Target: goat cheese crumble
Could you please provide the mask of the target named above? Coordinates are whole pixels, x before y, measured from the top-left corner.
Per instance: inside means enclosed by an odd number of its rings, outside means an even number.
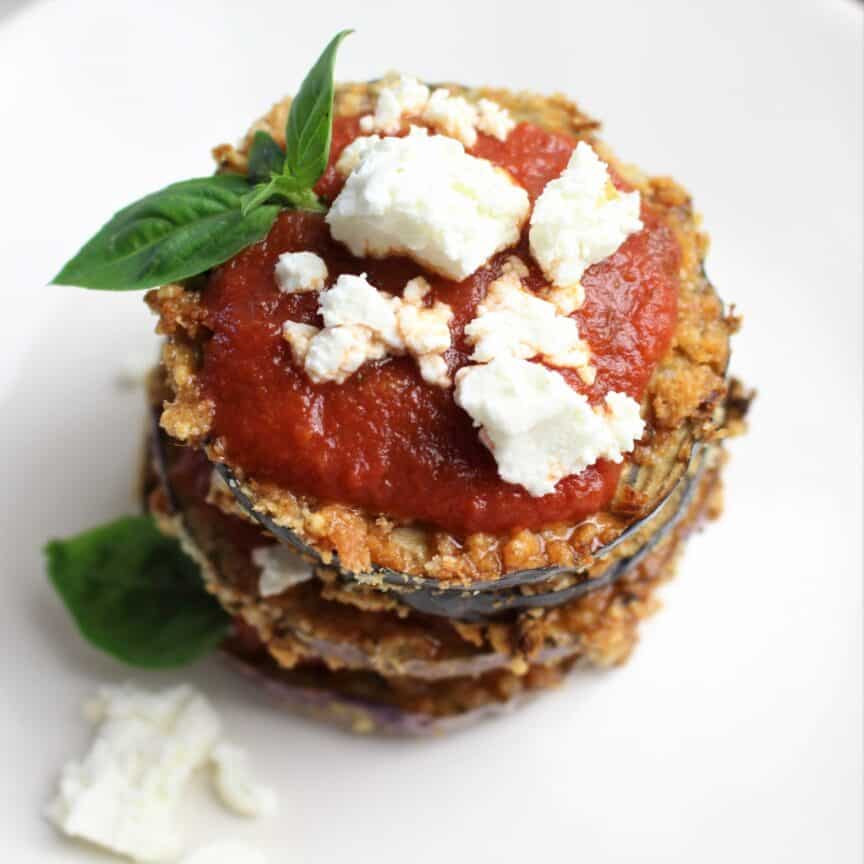
[[[560,374],[539,364],[505,354],[484,365],[467,366],[456,373],[455,400],[481,429],[480,438],[494,455],[500,475],[505,481],[523,486],[531,495],[537,497],[552,493],[560,479],[581,471],[601,458],[620,463],[624,452],[629,452],[644,430],[638,404],[625,394],[608,393],[603,407],[593,409],[585,396],[573,390]]]
[[[425,279],[418,278],[406,283],[403,297],[396,297],[371,285],[365,275],[342,274],[332,288],[320,295],[319,308],[325,326],[321,328],[289,321],[283,323],[282,336],[289,344],[296,364],[303,367],[314,383],[334,382],[342,383],[369,360],[408,354],[416,359],[423,379],[436,386],[449,386],[450,380],[443,354],[451,345],[450,322],[454,316],[450,307],[440,302],[427,307],[424,300],[431,289]]]
[[[314,574],[311,566],[298,555],[280,543],[268,546],[258,547],[252,550],[252,561],[259,569],[258,587],[260,596],[266,598],[279,595],[288,589],[312,578]]]
[[[528,359],[539,356],[552,366],[577,368],[589,365],[590,354],[588,346],[581,338],[576,320],[559,314],[555,306],[523,288],[517,274],[510,272],[491,283],[485,298],[477,308],[477,315],[465,328],[465,335],[474,349],[471,359],[477,363],[486,363],[504,355]]]
[[[389,75],[379,92],[373,114],[360,118],[360,129],[367,133],[378,131],[391,136],[401,131],[405,118],[415,117],[438,132],[461,142],[465,147],[470,148],[476,143],[478,130],[504,141],[516,125],[508,110],[490,99],[482,98],[475,105],[461,96],[453,96],[447,88],[437,88],[433,91],[413,77],[402,75]]]
[[[614,253],[627,238],[644,227],[640,219],[640,196],[638,191],[623,193],[617,190],[611,181],[606,164],[601,161],[591,146],[579,141],[561,177],[548,183],[535,203],[530,222],[529,242],[532,254],[549,281],[560,287],[576,286],[587,268]],[[578,292],[571,302],[577,305],[582,302]]]
[[[429,88],[413,77],[404,75],[392,76],[387,77],[385,86],[380,89],[373,115],[361,117],[360,126],[364,132],[381,131],[387,134],[394,134],[401,130],[402,116],[420,114],[428,102],[430,93]]]
[[[506,172],[486,160],[467,155],[459,141],[440,135],[430,136],[424,128],[413,127],[408,137],[375,139],[361,146],[363,152],[325,217],[334,238],[345,244],[355,256],[385,257],[404,254],[448,278],[461,281],[482,266],[493,254],[517,242],[530,207],[526,190],[514,182]]]
[[[280,255],[275,266],[275,276],[278,288],[283,292],[288,294],[321,291],[325,286],[328,274],[327,266],[323,259],[316,254],[311,252],[302,251],[284,253]]]
[[[438,88],[432,93],[420,118],[443,135],[453,138],[460,142],[467,148],[473,147],[477,139],[476,125],[478,120],[478,110],[462,96],[451,96],[447,88]]]
[[[190,686],[180,686],[160,692],[148,692],[126,685],[104,687],[87,707],[87,716],[100,725],[90,750],[82,760],[69,762],[62,771],[57,797],[48,807],[47,816],[64,834],[84,840],[139,862],[175,861],[183,849],[176,821],[181,796],[192,774],[220,753],[221,721],[208,701]],[[235,748],[222,752],[218,784],[224,802],[249,816],[274,803],[273,792],[256,787],[242,769]]]

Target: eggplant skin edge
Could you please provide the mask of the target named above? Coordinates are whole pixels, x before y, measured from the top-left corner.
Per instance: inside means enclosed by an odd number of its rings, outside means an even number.
[[[547,581],[557,576],[578,575],[582,571],[577,568],[555,567],[516,571],[499,580],[456,587],[442,587],[439,582],[387,569],[375,570],[388,587],[396,589],[400,600],[422,613],[468,621],[480,620],[515,609],[546,608],[557,606],[613,584],[635,565],[664,537],[673,529],[686,510],[705,467],[704,447],[693,458],[694,470],[686,472],[680,481],[649,515],[632,524],[623,534],[596,555],[600,558],[632,536],[649,522],[660,515],[681,484],[685,484],[683,494],[674,514],[633,554],[615,562],[601,574],[556,591],[532,595],[519,592],[519,587]],[[228,468],[220,463],[213,464],[228,486],[241,508],[279,541],[304,557],[320,561],[318,553],[302,541],[296,533],[275,523],[271,518],[255,509]],[[337,570],[344,581],[361,585],[365,582],[355,574],[340,567],[336,561],[324,566]]]

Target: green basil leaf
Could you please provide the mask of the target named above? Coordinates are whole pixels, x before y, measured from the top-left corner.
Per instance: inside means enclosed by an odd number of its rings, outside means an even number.
[[[253,183],[259,183],[266,182],[272,173],[281,174],[284,168],[285,154],[270,134],[262,130],[255,132],[250,149],[248,159],[248,179]]]
[[[285,174],[293,177],[299,185],[311,189],[325,170],[328,161],[332,136],[332,120],[334,93],[334,82],[333,77],[336,51],[342,41],[353,30],[343,30],[330,41],[304,80],[291,106],[286,129],[286,151]]]
[[[50,541],[45,548],[50,579],[85,637],[97,647],[129,665],[152,668],[173,667],[188,663],[216,647],[228,634],[230,617],[204,588],[198,566],[182,552],[178,541],[160,534],[149,516],[122,518],[68,539]]]
[[[220,175],[175,183],[136,202],[120,211],[68,262],[54,279],[54,283],[103,290],[132,290],[149,288],[197,275],[227,260],[245,248],[265,237],[278,213],[278,207],[261,207],[246,216],[241,211],[241,198],[250,188],[246,178],[238,175]]]

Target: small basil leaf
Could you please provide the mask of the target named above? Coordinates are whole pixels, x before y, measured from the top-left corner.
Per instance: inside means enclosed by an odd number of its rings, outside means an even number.
[[[334,83],[333,76],[336,52],[341,42],[353,30],[343,30],[330,41],[304,80],[291,106],[286,128],[286,150],[285,173],[293,177],[299,185],[311,189],[325,170],[328,161],[332,136],[332,120],[334,93]]]
[[[278,207],[260,207],[247,216],[241,212],[240,199],[250,189],[246,178],[236,175],[219,175],[175,183],[138,201],[120,211],[68,262],[54,279],[54,283],[103,290],[132,290],[149,288],[197,275],[225,261],[266,235],[278,213]]]
[[[255,134],[249,151],[247,176],[250,182],[255,183],[266,182],[272,173],[281,174],[284,168],[285,154],[270,134],[260,129]]]
[[[190,662],[216,647],[228,634],[230,618],[203,586],[197,566],[182,551],[178,542],[161,534],[149,516],[122,518],[69,539],[50,541],[45,548],[50,579],[85,637],[98,648],[131,665],[152,668],[174,667]]]

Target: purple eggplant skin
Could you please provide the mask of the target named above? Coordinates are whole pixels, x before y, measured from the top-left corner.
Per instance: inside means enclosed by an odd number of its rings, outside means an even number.
[[[460,677],[474,677],[507,667],[513,660],[511,655],[489,652],[438,660],[408,659],[400,661],[389,668],[385,665],[373,663],[363,649],[349,643],[341,643],[310,636],[292,627],[290,631],[294,637],[308,647],[321,659],[335,661],[341,668],[373,671],[385,677],[407,677],[430,681],[437,681]],[[531,662],[543,665],[553,664],[576,656],[583,650],[577,639],[570,644],[544,648]]]
[[[521,694],[504,703],[492,703],[457,714],[442,716],[407,711],[395,706],[341,694],[326,689],[291,683],[268,673],[267,669],[227,652],[225,656],[232,665],[248,677],[257,689],[263,687],[280,703],[289,710],[319,720],[326,720],[347,731],[358,733],[405,737],[419,737],[451,733],[472,725],[481,720],[509,713],[532,698],[534,694]]]
[[[396,589],[400,601],[421,613],[471,622],[481,622],[513,610],[553,607],[609,586],[622,577],[627,570],[636,565],[675,525],[686,510],[704,466],[700,448],[697,469],[684,474],[685,492],[675,512],[644,546],[633,555],[616,562],[598,576],[581,581],[560,590],[539,594],[523,594],[517,586],[535,584],[559,576],[576,575],[580,572],[577,568],[555,567],[516,571],[498,580],[472,583],[466,586],[442,588],[437,581],[386,569],[377,570],[384,583]],[[313,560],[320,559],[317,552],[305,543],[293,532],[256,510],[228,468],[218,463],[213,463],[216,469],[227,483],[239,505],[266,530],[294,551]],[[156,421],[151,427],[151,440],[154,466],[170,502],[176,502],[168,477],[164,448],[168,437]],[[613,545],[618,545],[668,504],[671,493],[650,514],[633,525]],[[333,562],[345,583],[358,583],[357,575],[338,567],[338,562]],[[613,544],[601,551],[606,553]]]
[[[495,581],[472,583],[466,586],[441,588],[435,580],[419,578],[387,569],[376,570],[386,584],[405,589],[398,592],[401,601],[422,613],[468,621],[482,621],[509,611],[557,606],[613,584],[629,570],[639,564],[644,558],[677,524],[688,508],[704,469],[704,459],[700,451],[696,469],[684,476],[685,489],[675,512],[636,553],[616,562],[600,575],[556,591],[531,595],[524,594],[515,586],[535,584],[560,575],[576,575],[579,571],[573,568],[556,567],[517,571]],[[248,498],[239,488],[229,469],[216,465],[241,507],[278,539],[299,553],[317,557],[317,553],[301,541],[295,533],[275,523],[269,517],[255,510]],[[649,519],[657,515],[669,501],[670,493],[652,513],[629,528],[625,534],[630,536]],[[355,575],[339,568],[340,575],[347,583],[356,581]],[[625,539],[623,535],[603,550],[604,554]]]
[[[407,598],[421,591],[432,592],[435,598],[447,598],[451,600],[487,593],[498,595],[503,590],[544,582],[557,576],[574,575],[580,572],[580,568],[566,567],[548,567],[514,571],[494,580],[472,582],[453,587],[442,587],[437,580],[401,572],[386,568],[373,567],[372,573],[378,574],[385,585],[401,589],[408,589],[403,596],[406,602],[419,610],[439,614],[431,611],[439,605],[436,601],[426,602],[422,609]],[[268,516],[255,508],[254,504],[242,490],[231,469],[220,463],[212,463],[242,509],[278,540],[300,554],[320,561],[320,555],[293,531],[276,523]],[[650,513],[633,523],[618,537],[597,551],[593,557],[600,559],[638,532],[647,522],[660,514],[679,487],[675,485]],[[581,591],[575,590],[567,599],[580,596],[590,590],[609,584],[605,577],[599,577],[596,585],[591,585],[592,579],[566,590],[588,586]],[[355,574],[339,566],[338,560],[334,560],[327,565],[336,568],[346,581],[360,581]],[[488,602],[481,604],[485,609],[492,609],[495,604]],[[680,482],[688,482],[688,474],[685,473]],[[693,459],[699,448],[694,448]]]

